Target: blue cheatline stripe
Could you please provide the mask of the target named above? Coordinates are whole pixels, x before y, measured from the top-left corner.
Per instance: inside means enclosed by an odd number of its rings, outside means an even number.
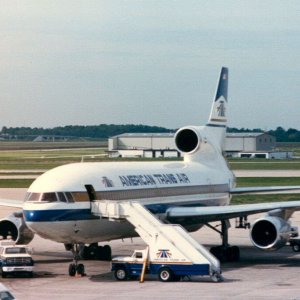
[[[23,211],[25,219],[28,222],[44,222],[63,221],[84,220],[88,220],[99,219],[99,218],[92,214],[90,209],[62,209],[60,210],[25,210]]]
[[[100,218],[92,214],[90,209],[62,209],[58,210],[25,210],[23,211],[26,222],[52,222],[82,220],[89,220],[98,219]],[[165,213],[169,207],[174,207],[174,203],[167,203],[163,204],[156,204],[146,205],[145,207],[149,210],[154,214]],[[188,207],[198,207],[202,205],[198,203],[193,204],[185,205],[179,204],[175,206]]]

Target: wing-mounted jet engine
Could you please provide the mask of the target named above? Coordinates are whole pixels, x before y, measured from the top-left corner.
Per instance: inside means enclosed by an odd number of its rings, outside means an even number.
[[[291,236],[295,235],[297,231],[295,228],[291,226],[290,222],[283,219],[279,217],[273,216],[268,216],[268,215],[256,220],[253,224],[250,233],[250,237],[252,242],[254,246],[262,250],[272,251],[273,250],[277,250],[281,248],[286,245],[286,243],[290,240]]]
[[[0,236],[4,239],[11,239],[17,243],[15,244],[27,244],[31,242],[34,237],[34,232],[31,231],[27,226],[24,220],[22,212],[16,212],[11,214],[7,217],[0,220]]]

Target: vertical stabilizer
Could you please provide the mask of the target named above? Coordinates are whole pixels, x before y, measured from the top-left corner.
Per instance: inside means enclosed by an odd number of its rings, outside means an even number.
[[[215,97],[213,103],[209,119],[207,125],[211,126],[220,127],[226,127],[227,121],[227,103],[228,81],[228,68],[224,67],[221,70]]]
[[[213,102],[209,119],[206,125],[207,130],[210,132],[211,136],[214,140],[215,145],[222,151],[224,146],[226,132],[227,122],[227,108],[228,100],[227,102],[228,88],[228,68],[222,67],[219,79],[215,96]]]

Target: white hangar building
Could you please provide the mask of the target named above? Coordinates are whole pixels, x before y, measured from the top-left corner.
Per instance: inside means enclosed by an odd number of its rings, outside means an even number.
[[[266,133],[249,133],[243,132],[245,133],[227,133],[225,143],[225,152],[249,152],[254,151],[252,152],[263,151],[270,151],[275,149],[276,145],[276,138]]]
[[[126,133],[109,138],[108,145],[108,151],[110,157],[162,157],[180,157],[180,153],[176,149],[174,141],[174,133]]]
[[[108,151],[110,157],[176,157],[180,157],[180,152],[177,151],[174,140],[174,133],[126,133],[109,138]],[[228,156],[237,157],[277,158],[288,158],[292,156],[292,153],[283,152],[275,152],[274,150],[276,146],[276,138],[266,133],[227,133],[225,143],[225,150]]]

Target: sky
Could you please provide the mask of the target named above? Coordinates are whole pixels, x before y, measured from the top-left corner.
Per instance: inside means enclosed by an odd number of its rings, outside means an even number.
[[[140,124],[160,126],[173,129],[188,125],[203,125],[207,121],[221,66],[229,67],[229,103],[228,114],[230,127],[274,129],[278,126],[300,129],[300,2],[296,0],[194,0],[177,1],[117,0],[98,1],[64,0],[0,0],[0,127],[42,127],[49,128],[68,125],[125,124]]]

